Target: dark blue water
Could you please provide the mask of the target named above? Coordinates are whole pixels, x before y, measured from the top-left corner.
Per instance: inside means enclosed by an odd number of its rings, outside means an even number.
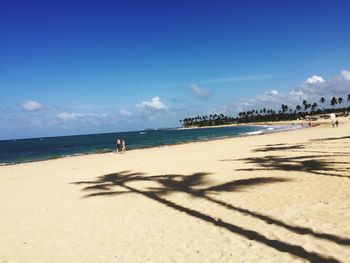
[[[101,134],[84,135],[26,139],[0,141],[0,164],[10,164],[51,159],[65,156],[103,152],[109,152],[115,150],[115,142],[117,138],[123,138],[126,142],[126,150],[166,145],[194,141],[208,140],[216,138],[229,137],[281,130],[287,127],[247,126],[236,126],[234,127],[207,128],[193,129],[174,129],[154,130]]]

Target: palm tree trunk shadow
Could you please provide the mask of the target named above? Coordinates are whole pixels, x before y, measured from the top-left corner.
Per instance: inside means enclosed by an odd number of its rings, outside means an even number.
[[[340,245],[350,245],[350,239],[339,237],[335,235],[324,233],[320,233],[316,232],[311,229],[303,227],[296,226],[292,226],[287,224],[282,221],[269,216],[265,215],[246,209],[234,206],[228,203],[212,198],[208,196],[204,196],[207,200],[227,208],[228,209],[240,212],[241,213],[249,215],[255,218],[257,218],[269,224],[273,224],[284,228],[288,230],[296,233],[301,235],[305,235],[308,234],[313,236],[319,238],[327,240],[332,241]]]
[[[223,228],[233,233],[237,234],[241,236],[258,242],[266,245],[281,252],[285,252],[293,255],[310,261],[311,262],[340,262],[336,259],[327,257],[314,252],[309,252],[300,246],[290,244],[277,240],[269,239],[263,235],[255,231],[246,229],[223,221],[218,220],[211,216],[195,210],[179,205],[173,202],[163,198],[159,197],[158,195],[151,192],[145,192],[129,186],[123,185],[124,187],[132,192],[137,193],[158,202],[176,210],[186,213],[188,215],[212,224],[215,226]]]

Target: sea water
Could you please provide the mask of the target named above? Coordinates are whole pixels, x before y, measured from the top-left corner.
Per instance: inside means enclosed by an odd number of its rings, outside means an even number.
[[[95,153],[110,152],[115,150],[116,146],[115,142],[117,138],[121,138],[125,140],[127,150],[137,149],[182,143],[195,141],[199,141],[230,137],[259,134],[264,133],[280,131],[285,129],[296,128],[291,126],[231,126],[229,127],[201,128],[185,129],[173,128],[175,129],[154,129],[138,131],[98,134],[82,135],[54,137],[28,139],[8,140],[0,141],[0,165],[11,164],[51,159],[67,156]]]

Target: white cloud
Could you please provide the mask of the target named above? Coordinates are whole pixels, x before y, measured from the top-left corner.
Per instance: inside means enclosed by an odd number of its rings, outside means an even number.
[[[310,77],[306,80],[305,80],[304,84],[312,84],[319,83],[323,83],[326,81],[320,76],[312,75],[314,76]]]
[[[211,94],[211,93],[207,91],[195,84],[191,84],[193,85],[190,85],[190,88],[194,93],[197,97],[202,98],[206,98],[210,96]]]
[[[65,121],[69,121],[76,120],[78,118],[78,114],[76,113],[63,112],[58,114],[57,113],[57,117],[62,120]]]
[[[163,83],[162,86],[163,87],[165,86],[168,87],[188,86],[194,83],[198,85],[213,84],[232,83],[237,82],[241,82],[255,80],[264,79],[277,78],[282,76],[283,75],[269,74],[261,74],[259,75],[252,75],[240,76],[236,76],[221,78],[210,79],[194,80],[183,82],[169,83],[165,85]]]
[[[103,113],[81,113],[67,112],[63,112],[58,114],[57,113],[56,117],[61,120],[66,122],[69,121],[75,121],[80,120],[93,122],[97,121],[95,120],[102,117],[107,117],[107,114]]]
[[[272,95],[276,95],[274,96],[278,95],[278,91],[274,90],[271,90],[270,93]]]
[[[23,101],[21,105],[22,109],[26,111],[34,111],[39,110],[43,108],[43,105],[38,102],[34,101]]]
[[[161,110],[165,110],[167,108],[164,103],[163,104],[158,96],[155,97],[151,99],[153,100],[149,101],[144,101],[139,104],[135,105],[140,109],[143,110],[154,111]]]
[[[341,76],[346,80],[350,81],[350,71],[344,70],[341,71]]]
[[[261,79],[265,79],[277,77],[280,75],[264,74],[262,75],[255,75],[243,76],[239,76],[223,78],[214,79],[198,81],[194,81],[194,82],[202,84],[207,84],[224,83],[239,82],[253,80]]]
[[[132,113],[126,110],[120,110],[119,113],[120,115],[125,117],[129,117],[133,114]]]

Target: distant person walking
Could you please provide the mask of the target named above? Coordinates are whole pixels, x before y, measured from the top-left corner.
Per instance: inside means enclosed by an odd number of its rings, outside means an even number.
[[[339,123],[338,118],[336,118],[335,123],[336,127],[338,128]]]
[[[337,119],[335,113],[332,113],[330,114],[331,124],[334,129],[336,122]]]
[[[124,153],[125,153],[126,149],[126,144],[124,139],[121,139],[121,152]]]
[[[116,142],[116,153],[118,153],[121,148],[121,143],[120,139],[117,139]]]

